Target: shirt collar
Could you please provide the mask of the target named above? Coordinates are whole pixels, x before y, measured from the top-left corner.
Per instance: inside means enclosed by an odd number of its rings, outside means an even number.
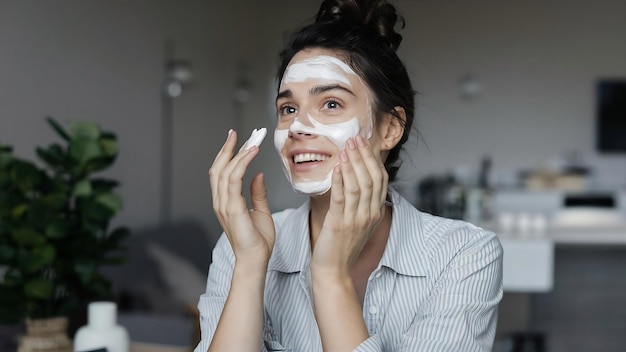
[[[428,270],[429,254],[424,236],[424,227],[422,217],[420,212],[397,192],[393,187],[389,187],[388,194],[392,204],[393,211],[392,222],[388,241],[379,265],[388,267],[398,273],[403,275],[412,276],[426,276]]]
[[[427,272],[429,254],[425,244],[421,213],[416,209],[393,188],[389,187],[388,193],[393,209],[392,222],[388,241],[379,265],[388,267],[399,274],[411,276],[425,276]],[[268,270],[288,273],[303,272],[309,268],[311,253],[309,237],[309,219],[310,203],[308,199],[304,204],[287,216],[277,232],[275,245],[272,256],[268,265]]]

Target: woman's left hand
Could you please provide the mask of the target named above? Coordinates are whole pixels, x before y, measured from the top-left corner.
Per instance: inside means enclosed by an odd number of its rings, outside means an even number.
[[[370,238],[376,226],[383,217],[385,210],[385,204],[388,182],[388,175],[379,157],[375,156],[373,151],[363,138],[359,135],[346,141],[346,148],[340,152],[341,163],[333,171],[330,202],[329,208],[313,251],[311,265],[312,269],[342,275],[349,274],[350,267],[356,260]]]

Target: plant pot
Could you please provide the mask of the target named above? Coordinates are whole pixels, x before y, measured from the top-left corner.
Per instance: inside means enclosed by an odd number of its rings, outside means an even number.
[[[68,320],[66,317],[54,317],[56,318],[38,319],[26,319],[26,334],[19,338],[18,352],[72,352],[73,348],[72,343],[67,334]]]

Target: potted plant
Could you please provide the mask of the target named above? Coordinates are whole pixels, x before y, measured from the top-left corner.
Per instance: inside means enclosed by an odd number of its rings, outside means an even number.
[[[27,330],[51,318],[53,322],[60,319],[61,329],[66,329],[67,318],[83,311],[90,300],[112,300],[112,284],[99,270],[103,265],[123,263],[124,259],[120,254],[123,242],[130,232],[124,227],[109,229],[111,219],[122,209],[122,200],[114,191],[119,182],[93,174],[108,168],[114,163],[118,154],[117,135],[100,129],[96,123],[85,121],[71,121],[67,130],[53,118],[47,118],[47,122],[61,138],[63,144],[53,143],[46,148],[36,147],[36,153],[41,162],[37,163],[15,156],[10,146],[0,145],[0,269],[0,306],[0,322],[5,324],[26,322]],[[26,344],[26,338],[19,344]]]

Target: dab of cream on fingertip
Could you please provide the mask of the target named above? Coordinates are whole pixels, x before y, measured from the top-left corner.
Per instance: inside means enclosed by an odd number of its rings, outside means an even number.
[[[264,139],[267,133],[267,129],[265,128],[262,128],[258,129],[254,129],[252,132],[250,137],[246,142],[242,148],[243,150],[247,150],[253,147],[254,146],[259,147],[262,142]]]

